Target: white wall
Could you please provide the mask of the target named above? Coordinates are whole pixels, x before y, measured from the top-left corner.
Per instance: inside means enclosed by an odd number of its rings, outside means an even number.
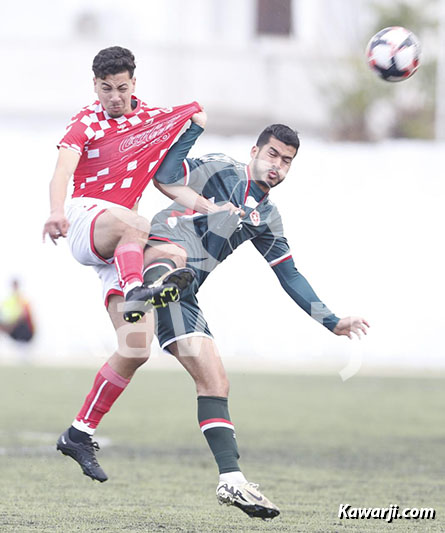
[[[443,282],[445,267],[443,241],[445,186],[442,169],[444,145],[423,143],[385,143],[377,145],[326,144],[308,139],[303,133],[301,151],[285,183],[273,191],[273,198],[282,211],[286,230],[297,266],[309,280],[321,298],[340,316],[355,314],[366,316],[372,326],[368,337],[359,343],[336,337],[303,313],[281,289],[271,270],[249,243],[244,245],[212,274],[199,293],[200,302],[225,360],[230,364],[247,360],[251,364],[296,365],[302,368],[329,368],[340,371],[352,356],[363,358],[363,367],[435,368],[444,366],[444,312],[445,290]],[[0,297],[6,288],[10,276],[19,274],[35,307],[39,328],[34,357],[61,362],[71,359],[98,364],[114,349],[114,335],[101,302],[101,287],[93,271],[76,263],[64,242],[56,246],[41,243],[41,228],[48,214],[47,186],[53,168],[60,127],[40,131],[0,130],[0,141],[7,157],[1,159],[3,192],[0,198],[0,221],[2,229],[2,260],[0,264]],[[254,138],[204,136],[194,150],[195,155],[219,149],[245,162]],[[151,215],[167,203],[150,185],[145,197],[141,212]],[[0,360],[5,360],[10,347],[2,336],[0,340]],[[244,292],[249,285],[249,299],[232,296]]]
[[[137,94],[154,105],[178,103],[198,98],[210,112],[209,130],[216,125],[233,135],[228,138],[209,136],[201,140],[196,153],[220,149],[244,161],[257,131],[269,121],[285,121],[302,131],[303,147],[290,177],[274,195],[282,206],[287,230],[298,265],[325,301],[339,315],[358,313],[368,317],[373,327],[366,342],[354,343],[332,336],[298,310],[279,287],[270,270],[247,244],[216,271],[199,293],[203,307],[224,354],[233,361],[240,356],[268,361],[281,360],[341,368],[352,354],[360,354],[366,365],[443,366],[443,227],[443,144],[391,143],[376,145],[331,145],[308,140],[309,131],[321,130],[328,119],[319,88],[327,91],[338,66],[331,56],[345,57],[351,44],[356,48],[366,33],[368,0],[300,0],[295,2],[295,36],[288,41],[255,38],[253,31],[253,0],[191,0],[147,1],[87,0],[40,1],[18,0],[3,6],[0,28],[4,82],[0,86],[0,140],[2,144],[0,212],[2,259],[0,263],[0,295],[6,291],[9,277],[20,274],[36,309],[40,333],[35,348],[36,356],[64,361],[73,356],[81,360],[104,358],[114,347],[113,333],[101,303],[101,292],[94,273],[76,264],[65,246],[41,245],[41,228],[48,214],[48,184],[56,157],[55,147],[71,114],[93,99],[90,65],[99,48],[119,43],[133,49],[138,59]],[[240,290],[250,279],[257,288],[251,300],[234,304],[226,298],[227,290]],[[151,188],[147,193],[146,213],[153,213],[167,202]],[[77,20],[89,12],[91,24],[79,32]],[[264,286],[278,303],[273,309],[264,302]],[[0,337],[0,358],[12,349],[4,337]],[[232,137],[237,129],[251,132],[251,137]]]
[[[157,104],[178,103],[184,100],[199,99],[214,117],[213,131],[254,132],[259,124],[273,120],[287,121],[307,130],[322,131],[329,119],[324,95],[339,72],[337,62],[366,43],[366,1],[295,0],[293,13],[295,33],[289,40],[255,36],[255,1],[211,0],[127,1],[124,5],[116,1],[99,0],[94,2],[66,0],[56,3],[47,0],[37,3],[21,0],[5,7],[6,12],[0,20],[0,43],[6,53],[2,55],[4,72],[10,74],[11,82],[0,86],[0,116],[52,115],[67,116],[91,100],[91,61],[99,49],[114,44],[126,46],[134,50],[138,64],[137,75],[139,87],[144,87],[143,98]]]

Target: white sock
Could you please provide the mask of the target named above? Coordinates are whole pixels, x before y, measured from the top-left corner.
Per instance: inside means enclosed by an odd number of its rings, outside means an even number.
[[[91,428],[86,424],[83,422],[76,419],[70,424],[76,429],[82,432],[86,433],[91,436],[95,434],[95,429]]]
[[[137,281],[132,283],[127,283],[123,288],[123,292],[125,297],[126,296],[130,290],[131,290],[136,287],[141,286],[141,282]]]
[[[238,485],[248,482],[241,471],[234,471],[232,472],[220,474],[219,479],[220,482],[226,482],[234,485]]]

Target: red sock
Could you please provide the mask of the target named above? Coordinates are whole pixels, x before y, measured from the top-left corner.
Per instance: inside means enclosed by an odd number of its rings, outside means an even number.
[[[116,249],[114,255],[115,264],[119,279],[120,286],[125,290],[129,285],[137,284],[141,285],[143,280],[142,273],[144,260],[143,249],[137,244],[133,243],[121,244]]]
[[[77,429],[92,435],[97,427],[103,416],[109,411],[111,407],[126,387],[130,381],[117,374],[106,362],[96,376],[93,386],[75,420],[72,425]]]

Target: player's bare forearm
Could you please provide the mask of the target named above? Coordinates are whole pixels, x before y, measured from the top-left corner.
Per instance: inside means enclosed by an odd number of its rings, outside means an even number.
[[[64,213],[64,203],[66,198],[68,182],[76,169],[80,158],[80,155],[76,152],[64,148],[60,148],[55,170],[50,185],[50,213]]]
[[[50,183],[50,214],[64,214],[64,205],[66,197],[69,178],[68,176],[59,172],[60,173],[56,173]]]
[[[231,214],[238,214],[242,217],[246,214],[242,209],[229,202],[227,202],[221,205],[217,205],[196,192],[188,186],[178,185],[169,185],[161,184],[154,180],[155,186],[164,194],[177,203],[196,212],[203,214],[210,214],[222,211],[227,211]]]
[[[64,209],[64,203],[66,198],[67,186],[69,179],[65,180],[62,176],[55,175],[50,184],[50,215],[45,224],[43,230],[43,241],[45,241],[45,236],[48,234],[53,243],[56,244],[56,239],[60,237],[66,237],[69,225],[69,223],[65,216]]]
[[[214,207],[214,204],[187,186],[181,185],[169,185],[158,183],[155,179],[154,183],[157,188],[164,194],[174,201],[185,207],[206,215],[211,212]]]
[[[59,155],[53,177],[50,183],[50,215],[45,224],[43,230],[43,241],[47,233],[54,244],[58,237],[66,237],[69,225],[69,223],[65,216],[64,209],[64,205],[66,197],[68,183],[77,166],[80,157],[78,153],[62,148],[59,150]]]

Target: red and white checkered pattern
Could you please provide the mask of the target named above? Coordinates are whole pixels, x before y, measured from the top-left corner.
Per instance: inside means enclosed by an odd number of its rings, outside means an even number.
[[[196,102],[171,108],[150,108],[137,98],[133,98],[136,103],[134,112],[115,119],[111,118],[98,101],[82,109],[69,123],[65,134],[58,146],[72,150],[80,154],[80,160],[74,175],[74,190],[73,197],[88,197],[102,199],[130,208],[138,201],[182,128],[192,115],[200,110],[200,106]]]

